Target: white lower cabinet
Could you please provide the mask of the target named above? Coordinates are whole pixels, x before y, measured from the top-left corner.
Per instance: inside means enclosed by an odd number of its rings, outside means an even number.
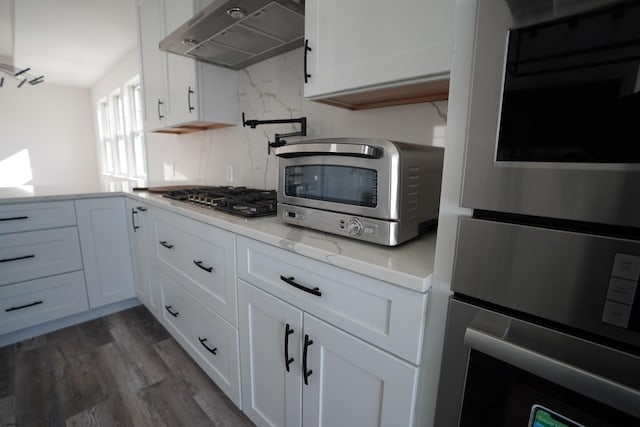
[[[70,273],[62,274],[0,287],[0,335],[18,330],[88,310],[88,306],[84,278],[82,271],[76,271]]]
[[[238,285],[240,353],[242,373],[243,409],[246,415],[259,426],[288,426],[292,427],[301,425],[302,409],[302,371],[301,367],[302,353],[302,311],[258,289],[239,280]]]
[[[75,201],[79,235],[84,267],[90,308],[94,308],[134,297],[133,272],[126,217],[125,201],[123,197],[113,197],[109,198],[83,199]]]
[[[145,306],[153,313],[159,313],[159,290],[152,286],[151,273],[152,262],[150,259],[153,249],[152,245],[153,241],[153,231],[151,215],[152,211],[150,206],[137,200],[127,199],[127,216],[129,231],[130,242],[135,268],[134,267],[135,281],[134,283],[136,295]]]
[[[259,426],[411,426],[418,372],[418,368],[330,325],[251,285],[239,281],[238,288],[240,339],[240,350],[243,384],[243,408],[248,417]]]
[[[3,235],[0,241],[0,285],[52,275],[82,269],[82,259],[80,253],[77,228],[74,226],[47,230],[40,230],[9,234]]]
[[[162,313],[161,318],[162,322],[173,336],[198,364],[220,388],[237,406],[241,408],[239,363],[238,352],[238,330],[221,317],[194,297],[187,291],[157,268],[154,279],[159,286],[161,293]]]

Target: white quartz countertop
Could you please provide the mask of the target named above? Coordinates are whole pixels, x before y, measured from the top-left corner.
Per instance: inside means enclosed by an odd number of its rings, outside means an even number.
[[[134,192],[125,184],[107,184],[93,187],[28,187],[0,188],[0,204],[117,196],[123,195],[132,198],[142,200],[148,203],[211,225],[324,262],[419,292],[425,292],[431,287],[431,275],[433,271],[436,236],[435,231],[396,247],[387,247],[376,245],[283,223],[275,216],[256,218],[243,218],[205,208],[194,206],[184,202],[175,201],[144,191]]]

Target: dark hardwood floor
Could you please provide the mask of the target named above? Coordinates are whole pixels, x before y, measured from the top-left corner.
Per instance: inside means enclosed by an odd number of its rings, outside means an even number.
[[[128,310],[8,346],[0,348],[0,426],[184,426],[249,426],[253,425],[219,389],[182,349],[146,308],[140,306]]]

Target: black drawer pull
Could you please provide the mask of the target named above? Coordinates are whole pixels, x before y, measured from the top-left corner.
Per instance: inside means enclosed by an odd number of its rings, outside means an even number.
[[[158,116],[159,120],[162,120],[164,117],[165,116],[161,114],[160,108],[161,108],[160,106],[164,104],[160,99],[158,99],[157,104]]]
[[[304,83],[308,83],[308,79],[312,76],[308,72],[308,53],[312,50],[309,46],[309,40],[305,38],[304,47],[304,63],[303,67],[304,79]]]
[[[165,305],[165,309],[174,317],[178,317],[179,316],[179,312],[175,311],[171,311],[172,307],[171,305]]]
[[[14,261],[25,259],[33,258],[36,256],[33,254],[29,254],[31,255],[27,255],[13,258],[2,259],[1,258],[0,263]]]
[[[135,220],[135,216],[138,212],[134,209],[132,207],[131,212],[131,216],[133,231],[137,233],[137,229],[140,228],[140,227],[136,225]]]
[[[313,340],[310,340],[308,335],[306,334],[305,333],[305,338],[303,350],[303,369],[304,381],[305,385],[308,385],[308,377],[314,372],[311,370],[307,370],[307,363],[308,347],[313,344]]]
[[[35,301],[35,302],[28,304],[20,306],[16,306],[6,309],[5,308],[5,312],[9,312],[14,311],[41,304],[44,302],[42,301]]]
[[[195,93],[194,92],[189,85],[188,90],[188,110],[190,114],[195,108],[191,106],[191,95]]]
[[[137,209],[142,212],[146,212],[148,209],[141,206],[138,206]]]
[[[295,278],[293,276],[289,277],[286,277],[282,275],[281,274],[280,279],[286,283],[296,288],[312,294],[320,297],[322,294],[319,289],[319,287],[316,287],[312,288],[306,287],[295,282]]]
[[[289,335],[293,334],[294,330],[290,328],[290,326],[287,322],[285,329],[284,343],[285,363],[286,371],[290,373],[290,364],[294,361],[294,357],[289,357]]]
[[[199,261],[193,260],[193,263],[197,266],[203,270],[208,271],[206,272],[212,273],[213,271],[213,267],[209,267],[203,266],[203,261]]]
[[[21,220],[28,219],[28,216],[17,216],[19,217],[14,217],[0,218],[0,221],[6,221]]]
[[[172,249],[174,246],[174,245],[166,243],[168,242],[166,241],[160,241],[159,243],[164,247],[168,249]]]
[[[198,337],[199,341],[203,347],[209,351],[211,353],[215,355],[217,354],[217,347],[212,348],[208,347],[205,343],[207,340],[206,338],[202,338]]]

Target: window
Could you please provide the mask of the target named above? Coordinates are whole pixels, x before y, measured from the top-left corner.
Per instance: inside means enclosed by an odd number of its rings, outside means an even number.
[[[111,176],[138,180],[146,178],[146,166],[144,141],[141,88],[139,78],[137,77],[116,89],[104,98],[98,101],[97,110],[99,139],[102,158],[102,174]]]

